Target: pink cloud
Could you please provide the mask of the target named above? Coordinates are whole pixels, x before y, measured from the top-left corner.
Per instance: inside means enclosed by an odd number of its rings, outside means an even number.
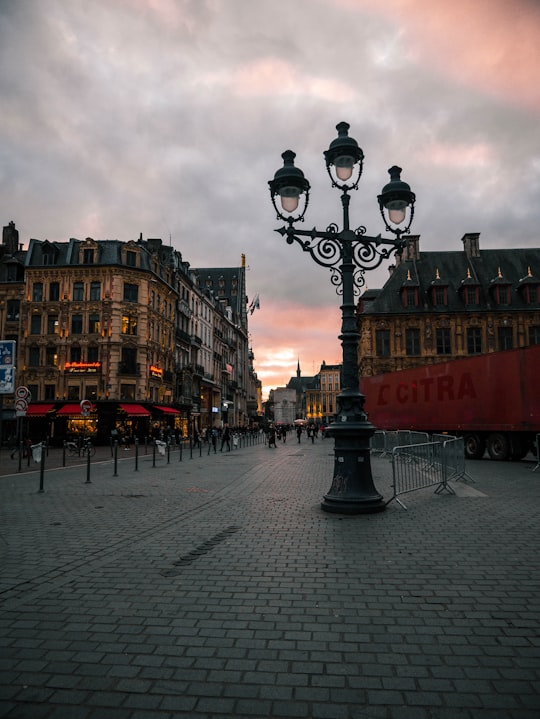
[[[429,144],[420,151],[418,158],[428,163],[445,167],[467,167],[476,168],[486,166],[492,164],[495,159],[493,149],[488,143],[475,143],[467,145],[461,144],[450,145],[435,142]]]
[[[232,75],[232,83],[235,90],[239,95],[289,95],[297,97],[307,95],[335,102],[336,96],[343,100],[352,100],[356,95],[356,91],[348,85],[331,77],[317,76],[311,76],[300,73],[292,64],[280,59],[272,57],[268,57],[241,67]]]
[[[522,106],[540,110],[540,93],[536,90],[540,42],[540,5],[534,0],[474,0],[454,0],[450,3],[427,0],[388,0],[375,6],[371,0],[339,0],[343,5],[384,15],[403,29],[409,56],[415,56],[420,63],[466,86],[509,99]]]

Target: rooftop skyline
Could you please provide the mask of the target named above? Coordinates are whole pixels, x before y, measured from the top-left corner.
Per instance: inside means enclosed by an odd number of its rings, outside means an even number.
[[[376,200],[394,163],[417,196],[413,234],[420,234],[422,250],[461,249],[461,236],[479,231],[481,249],[537,247],[540,222],[540,95],[536,89],[540,41],[540,6],[533,0],[457,0],[449,5],[445,0],[302,0],[285,4],[284,0],[93,0],[28,0],[0,3],[0,87],[3,102],[0,117],[0,214],[3,226],[13,219],[26,247],[30,238],[66,241],[69,237],[130,240],[142,235],[170,242],[193,267],[240,266],[242,253],[246,255],[248,302],[258,295],[260,307],[248,317],[256,370],[265,390],[286,385],[300,361],[303,374],[314,375],[322,363],[341,363],[339,298],[327,272],[273,231],[283,223],[275,218],[267,184],[281,164],[281,152],[292,148],[313,189],[304,227],[324,229],[332,222],[341,224],[339,193],[330,187],[322,154],[336,135],[335,124],[345,120],[366,156],[360,187],[351,200],[351,226],[365,225],[370,236],[384,231]],[[390,261],[365,277],[369,289],[383,286]]]

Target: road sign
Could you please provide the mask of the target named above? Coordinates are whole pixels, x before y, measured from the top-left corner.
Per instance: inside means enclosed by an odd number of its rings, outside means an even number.
[[[4,366],[0,366],[0,394],[13,394],[15,387],[15,367],[6,365]]]
[[[15,394],[18,399],[24,399],[26,400],[30,398],[31,394],[28,388],[24,386],[20,386],[15,389]]]
[[[89,400],[85,399],[80,402],[81,413],[86,416],[90,413],[92,407],[92,403]]]
[[[19,398],[15,400],[15,408],[18,412],[22,412],[26,413],[28,409],[28,401],[23,398]]]
[[[15,378],[15,351],[16,343],[12,340],[0,340],[0,395],[11,394],[14,392]]]
[[[15,341],[11,340],[0,340],[0,365],[9,365],[13,366],[15,363]]]

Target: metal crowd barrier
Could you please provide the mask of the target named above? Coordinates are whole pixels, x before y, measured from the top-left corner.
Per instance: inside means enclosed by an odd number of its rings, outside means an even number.
[[[371,451],[383,457],[390,455],[393,469],[393,495],[387,503],[395,499],[404,509],[408,508],[399,497],[407,493],[432,486],[436,487],[435,493],[447,492],[455,494],[448,481],[475,481],[466,471],[465,462],[464,439],[443,435],[434,435],[430,437],[427,433],[407,431],[375,431],[371,441]]]
[[[387,456],[391,456],[393,449],[398,446],[417,444],[428,442],[430,439],[428,434],[424,432],[418,432],[407,430],[389,431],[377,430],[374,434],[371,441],[371,450],[373,454],[378,454],[383,457]]]
[[[436,486],[435,493],[446,491],[455,495],[454,491],[448,484],[448,479],[444,459],[444,445],[439,442],[429,442],[420,444],[397,446],[392,451],[393,489],[393,495],[387,503],[395,499],[403,508],[408,509],[403,501],[398,498],[402,495],[414,491],[432,486]]]
[[[533,466],[532,472],[536,471],[540,466],[540,434],[536,434],[536,447],[537,459],[537,463],[534,468]]]
[[[465,463],[465,450],[463,437],[458,438],[445,436],[443,443],[443,456],[447,480],[460,481],[469,481],[474,482],[474,479],[466,472]]]

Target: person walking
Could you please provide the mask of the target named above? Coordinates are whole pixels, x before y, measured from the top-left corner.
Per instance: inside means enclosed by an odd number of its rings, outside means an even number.
[[[226,424],[225,425],[222,432],[221,442],[221,446],[220,451],[223,451],[223,448],[226,443],[227,446],[227,451],[231,452],[230,440],[230,436],[231,438],[229,426],[230,425]]]
[[[268,447],[271,448],[277,448],[276,441],[276,429],[275,427],[272,423],[269,428],[268,443]]]
[[[296,429],[297,439],[297,440],[299,444],[301,443],[302,427],[301,425],[298,425]]]

